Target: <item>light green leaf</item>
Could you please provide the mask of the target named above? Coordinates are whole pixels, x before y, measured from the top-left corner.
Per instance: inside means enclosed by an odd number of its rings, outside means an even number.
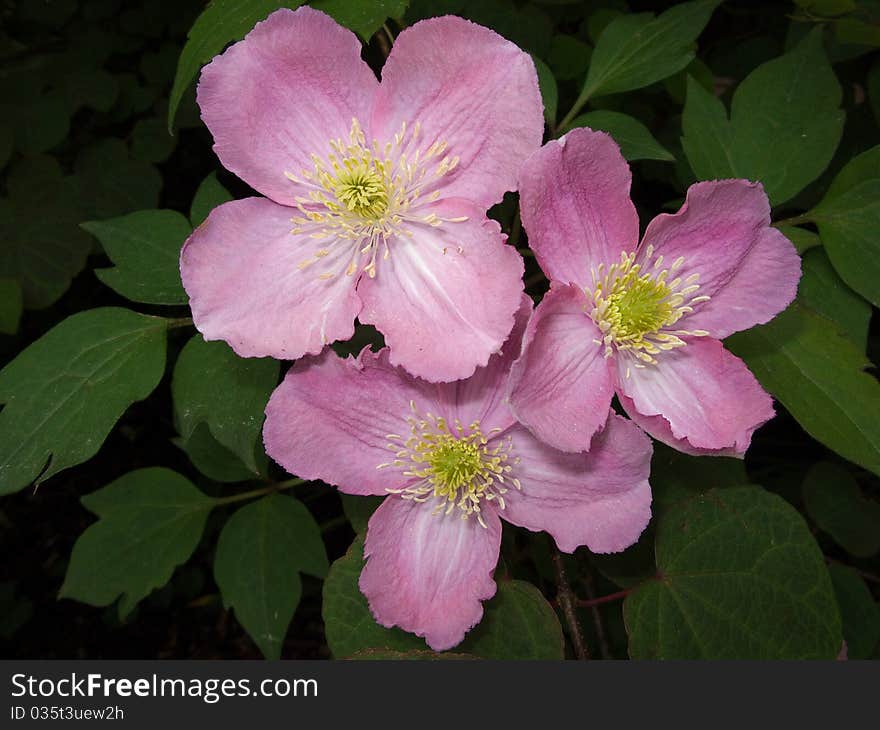
[[[849,553],[857,557],[870,557],[880,551],[880,503],[863,495],[856,480],[848,470],[831,462],[819,462],[809,470],[803,484],[803,494],[806,511],[819,528],[828,534]]]
[[[538,78],[539,87],[544,108],[544,118],[548,125],[552,127],[555,123],[557,113],[558,101],[558,87],[552,71],[545,62],[535,56],[531,56],[535,65]]]
[[[843,334],[850,338],[860,351],[864,352],[867,345],[868,328],[871,316],[871,305],[846,285],[836,273],[823,248],[813,248],[804,254],[802,264],[803,273],[799,286],[799,300],[814,311],[826,317],[837,324]]]
[[[83,223],[82,227],[99,239],[105,251],[117,267],[96,270],[95,274],[102,282],[130,300],[144,303],[173,305],[187,303],[188,299],[181,282],[179,267],[180,249],[192,230],[184,215],[172,210],[143,210],[113,219]]]
[[[70,598],[96,606],[106,606],[122,596],[119,608],[120,617],[124,619],[140,600],[167,583],[176,567],[188,559],[200,540],[208,514],[215,502],[176,472],[163,468],[147,468],[130,472],[105,487],[82,498],[83,505],[102,519],[88,527],[75,543],[64,582],[58,596]]]
[[[840,619],[825,561],[802,517],[784,499],[753,486],[711,491],[672,508],[659,519],[656,542],[658,577],[640,586],[627,596],[624,608],[631,657],[639,659],[778,659],[835,658],[842,643]]]
[[[694,57],[694,43],[721,0],[697,0],[676,5],[655,18],[649,13],[627,14],[617,17],[606,26],[599,37],[592,55],[589,69],[580,98],[587,99],[603,94],[619,93],[643,87],[667,77],[684,68]]]
[[[401,18],[405,12],[410,0],[316,0],[310,4],[317,9],[327,13],[342,25],[358,33],[363,39],[368,40],[383,24],[389,18]]]
[[[839,107],[843,92],[822,48],[821,28],[808,35],[791,51],[756,68],[740,85],[734,94],[729,122],[722,103],[693,80],[689,80],[687,99],[683,114],[683,147],[692,169],[699,180],[738,177],[761,181],[774,206],[784,203],[817,178],[830,162],[840,140],[845,114]]]
[[[847,658],[851,660],[870,659],[880,639],[880,608],[863,580],[854,569],[832,562],[829,566],[829,571],[841,614],[844,638],[847,644]]]
[[[764,387],[779,400],[810,435],[847,459],[880,474],[880,391],[880,383],[864,370],[869,364],[863,354],[826,319],[795,303],[768,324],[732,336],[724,342],[734,353],[743,358]]]
[[[569,124],[568,128],[585,127],[606,132],[611,135],[620,147],[624,158],[630,161],[642,159],[649,159],[663,161],[675,161],[673,155],[660,145],[647,128],[638,120],[625,114],[613,111],[600,110],[587,113],[578,117]]]
[[[156,386],[164,373],[165,357],[166,320],[139,314],[121,308],[100,308],[77,313],[63,321],[22,352],[0,372],[0,401],[6,404],[0,414],[0,494],[15,492],[34,481],[40,483],[63,469],[85,461],[95,454],[116,422],[131,403],[147,397]]]
[[[206,422],[213,437],[221,444],[237,455],[252,472],[259,473],[254,453],[257,441],[260,437],[266,403],[278,380],[279,362],[270,358],[240,358],[223,342],[207,342],[197,333],[185,346],[176,363],[172,381],[172,391],[179,430],[184,439],[189,439],[198,424]]]
[[[521,581],[499,581],[496,596],[484,604],[484,618],[453,651],[487,658],[508,659],[563,659],[563,634],[555,613],[537,589]],[[387,629],[376,623],[371,614],[366,599],[359,590],[358,581],[363,564],[363,537],[359,536],[344,556],[332,564],[324,586],[323,614],[328,645],[336,658],[348,657],[370,650],[401,652],[426,652],[428,648],[422,639],[396,628]]]
[[[240,509],[227,521],[219,537],[214,565],[214,575],[223,597],[224,606],[233,608],[237,619],[247,631],[267,659],[279,659],[284,638],[301,596],[300,571],[319,577],[327,575],[328,563],[319,527],[305,506],[294,498],[276,494],[259,500]]]
[[[15,279],[5,278],[0,278],[0,334],[13,334],[17,332],[22,312],[23,304],[21,285]]]
[[[200,184],[193,199],[190,212],[190,218],[193,228],[198,227],[208,216],[213,209],[226,202],[230,201],[234,198],[217,179],[216,172],[211,172]]]
[[[284,1],[280,0],[212,0],[196,20],[189,32],[179,59],[169,101],[168,114],[168,131],[172,130],[175,114],[184,93],[198,73],[201,67],[221,52],[228,43],[239,40],[249,32],[257,22],[263,20],[274,11],[282,7],[296,8],[303,4],[303,0]]]
[[[821,203],[807,215],[818,224],[820,235],[832,264],[846,283],[876,306],[880,306],[880,200],[880,144],[851,160],[835,178]]]

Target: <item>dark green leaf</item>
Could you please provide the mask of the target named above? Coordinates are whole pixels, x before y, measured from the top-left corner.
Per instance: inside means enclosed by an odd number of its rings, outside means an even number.
[[[202,66],[222,51],[227,44],[241,39],[260,21],[281,7],[295,8],[303,4],[303,0],[284,1],[280,0],[212,0],[192,26],[180,56],[170,96],[168,112],[168,131],[172,129],[176,110],[185,91],[195,78]]]
[[[852,660],[867,659],[871,658],[874,649],[880,640],[880,608],[865,583],[856,571],[851,568],[835,563],[829,565],[829,571],[841,614],[844,638],[847,644],[847,657]]]
[[[198,424],[206,422],[214,439],[238,456],[253,473],[259,473],[254,454],[255,445],[261,434],[265,406],[272,391],[277,384],[279,363],[274,359],[239,358],[224,342],[206,342],[197,333],[185,346],[176,363],[172,383],[172,390],[179,429],[184,439],[189,439]]]
[[[16,146],[24,155],[32,155],[50,150],[64,140],[68,135],[70,127],[70,112],[66,100],[59,94],[45,94],[35,101],[18,108],[13,116],[16,129]]]
[[[606,132],[611,135],[620,147],[624,158],[630,161],[642,159],[648,159],[664,161],[675,161],[673,155],[660,145],[647,128],[636,119],[628,115],[613,111],[600,110],[581,115],[571,122],[568,128],[585,127]]]
[[[85,212],[82,220],[100,220],[116,217],[129,212],[157,208],[162,179],[155,167],[146,161],[130,159],[126,145],[122,140],[107,138],[85,149],[76,158],[75,168],[82,206]]]
[[[842,643],[840,619],[825,561],[801,516],[784,500],[757,487],[736,487],[722,490],[714,490],[671,508],[659,521],[655,544],[659,576],[627,595],[624,609],[632,658],[717,659],[726,658],[774,659],[835,658]]]
[[[13,334],[17,332],[22,312],[23,303],[21,286],[16,280],[8,278],[0,278],[0,334]]]
[[[777,229],[792,242],[799,254],[803,255],[808,250],[821,245],[821,240],[817,234],[799,227],[780,225]]]
[[[558,90],[557,83],[551,70],[540,58],[532,56],[537,73],[540,91],[544,108],[544,116],[548,125],[552,127],[555,123],[557,113],[558,101]]]
[[[166,320],[116,308],[100,308],[77,313],[62,322],[22,352],[0,372],[0,399],[5,405],[0,415],[0,494],[17,491],[35,480],[39,483],[66,468],[85,461],[96,453],[115,423],[132,402],[145,398],[155,388],[164,373]]]
[[[807,512],[820,529],[826,532],[850,554],[859,557],[870,557],[880,551],[880,503],[863,496],[856,480],[848,470],[831,462],[819,462],[810,469],[803,483],[803,496]]]
[[[876,306],[880,306],[880,216],[880,144],[851,160],[836,177],[821,203],[807,215],[818,224],[820,235],[832,264],[846,283]]]
[[[231,194],[217,181],[216,173],[212,172],[200,184],[193,199],[190,212],[190,218],[193,228],[198,227],[207,217],[214,208],[233,199]]]
[[[803,272],[799,287],[799,299],[812,310],[828,318],[838,325],[843,334],[850,338],[860,351],[864,352],[867,345],[868,328],[871,316],[871,305],[846,285],[836,273],[823,248],[812,248],[803,257],[802,268]]]
[[[176,438],[171,440],[185,452],[195,467],[208,478],[220,482],[236,482],[252,480],[258,475],[246,467],[239,457],[216,440],[212,435],[206,423],[199,423],[188,439]],[[266,454],[260,448],[256,456],[260,475],[265,475],[268,464]]]
[[[880,383],[864,370],[868,363],[863,354],[826,319],[795,303],[768,324],[732,336],[725,341],[731,350],[744,359],[763,386],[786,407],[808,433],[847,459],[880,474],[880,422],[876,416],[880,411]]]
[[[409,0],[316,0],[310,4],[317,9],[326,12],[340,24],[353,30],[367,41],[383,24],[389,18],[401,18],[406,10]]]
[[[132,149],[131,154],[133,159],[154,163],[159,163],[167,160],[175,148],[178,138],[169,133],[164,123],[158,118],[151,118],[138,121],[133,130],[131,139]]]
[[[384,499],[383,497],[365,496],[357,496],[345,494],[340,492],[340,496],[345,514],[351,524],[353,530],[357,533],[363,533],[366,531],[369,519]]]
[[[659,443],[654,446],[651,468],[651,480],[654,508],[661,511],[680,501],[712,489],[746,485],[750,482],[742,460],[730,457],[706,456],[693,456],[682,453]]]
[[[548,63],[553,72],[554,76],[562,81],[581,78],[587,70],[592,52],[592,48],[581,40],[569,35],[557,35],[552,39]]]
[[[327,574],[328,563],[319,527],[303,504],[290,497],[276,494],[261,499],[238,510],[226,523],[219,537],[214,565],[214,575],[223,596],[224,606],[233,608],[236,616],[267,659],[278,659],[286,632],[300,598],[301,590],[299,571],[322,577]]]
[[[187,560],[199,542],[208,514],[215,503],[179,474],[164,468],[147,468],[128,473],[102,489],[83,497],[82,503],[101,519],[85,530],[74,546],[65,580],[58,595],[97,606],[107,606],[122,595],[119,607],[120,617],[124,619],[140,600],[167,583],[176,567]]]
[[[155,304],[186,304],[188,299],[181,282],[179,267],[180,249],[191,231],[189,223],[183,215],[173,210],[143,210],[113,219],[83,223],[82,227],[97,237],[116,267],[96,270],[95,275],[118,293],[134,301]]]

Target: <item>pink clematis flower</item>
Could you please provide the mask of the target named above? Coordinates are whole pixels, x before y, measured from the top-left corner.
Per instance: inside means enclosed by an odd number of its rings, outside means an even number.
[[[225,339],[241,356],[289,359],[320,352],[327,343],[352,337],[356,317],[384,333],[392,362],[434,382],[466,377],[500,348],[511,329],[521,290],[522,259],[484,212],[515,186],[519,163],[540,146],[543,130],[542,106],[534,64],[525,52],[488,29],[453,16],[423,21],[401,32],[384,66],[381,85],[362,58],[359,39],[324,14],[305,6],[294,11],[279,9],[202,70],[197,99],[221,162],[264,196],[230,202],[218,207],[187,241],[181,253],[181,273],[196,325],[206,339]]]
[[[614,392],[633,421],[657,439],[689,454],[744,455],[755,429],[774,416],[773,402],[741,360],[726,350],[719,341],[733,333],[770,320],[794,299],[800,274],[800,259],[791,243],[770,224],[770,205],[761,185],[743,180],[724,180],[692,184],[682,207],[675,215],[661,214],[650,222],[638,246],[639,222],[629,195],[631,173],[617,146],[607,134],[579,128],[547,144],[524,164],[520,182],[522,220],[538,262],[551,281],[551,290],[538,306],[526,332],[522,355],[512,368],[509,401],[520,422],[548,444],[569,452],[588,450],[592,436],[602,428]]]
[[[482,617],[482,603],[496,592],[493,573],[499,554],[502,519],[534,531],[547,530],[563,552],[585,545],[595,552],[621,551],[636,541],[650,519],[650,440],[631,422],[605,410],[605,427],[588,454],[562,453],[542,443],[516,422],[504,399],[510,367],[517,354],[533,303],[524,296],[514,329],[503,349],[469,379],[453,383],[430,384],[391,365],[387,348],[375,354],[366,348],[357,359],[341,359],[331,352],[296,362],[268,402],[263,434],[267,452],[289,471],[307,479],[321,479],[353,495],[388,495],[369,521],[365,545],[366,563],[359,582],[377,622],[388,627],[395,625],[424,637],[436,651],[454,647]]]

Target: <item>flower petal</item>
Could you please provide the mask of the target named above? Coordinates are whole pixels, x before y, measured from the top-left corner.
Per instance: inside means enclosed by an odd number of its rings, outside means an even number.
[[[658,356],[658,363],[641,368],[631,368],[627,377],[621,372],[618,376],[618,390],[631,399],[636,411],[645,416],[663,416],[668,422],[674,439],[686,439],[693,448],[715,450],[731,450],[742,455],[748,447],[754,430],[774,416],[772,400],[741,360],[726,350],[719,341],[709,338],[693,338],[683,347],[664,352]],[[619,369],[627,367],[625,360]]]
[[[583,544],[596,553],[618,552],[634,544],[650,520],[651,490],[648,482],[652,449],[650,441],[632,422],[611,413],[603,430],[593,440],[589,454],[573,454],[560,452],[537,440],[523,427],[512,429],[513,453],[521,460],[512,474],[520,480],[521,490],[508,492],[501,516],[514,524],[535,531],[545,530],[552,535],[560,550],[570,553]]]
[[[507,389],[509,372],[513,361],[520,355],[523,335],[533,309],[533,302],[527,294],[521,294],[521,303],[515,319],[514,328],[502,347],[502,351],[492,356],[486,366],[480,368],[468,379],[436,384],[438,398],[444,409],[444,414],[452,421],[457,420],[466,425],[479,420],[484,435],[495,429],[503,431],[517,422],[507,402]]]
[[[457,514],[434,515],[432,502],[418,503],[397,497],[388,497],[369,520],[364,552],[367,562],[361,574],[359,584],[377,621],[385,627],[396,626],[423,637],[435,651],[446,650],[460,643],[466,632],[481,620],[483,613],[482,602],[492,597],[497,589],[492,576],[498,559],[501,535],[501,523],[494,509],[483,511],[484,527],[474,518],[462,519]]]
[[[775,228],[767,227],[761,231],[755,244],[749,251],[732,277],[710,300],[692,314],[681,320],[683,328],[707,330],[715,339],[723,339],[733,333],[767,322],[789,305],[795,297],[801,273],[801,259],[791,242]]]
[[[460,158],[457,169],[444,178],[444,197],[463,197],[486,208],[501,200],[505,191],[515,190],[520,162],[540,146],[544,128],[543,111],[535,67],[529,55],[491,30],[458,17],[448,16],[421,21],[400,33],[385,64],[374,110],[372,127],[374,135],[381,139],[391,139],[405,121],[409,129],[419,121],[426,146],[443,141],[448,142],[448,154]]]
[[[314,258],[322,243],[308,237],[291,235],[290,210],[263,198],[247,198],[226,203],[213,210],[206,221],[195,230],[182,248],[180,265],[183,284],[188,294],[195,324],[206,340],[224,339],[242,357],[272,356],[281,359],[295,359],[307,353],[319,353],[326,343],[351,337],[354,331],[354,320],[360,309],[360,301],[355,291],[355,280],[344,273],[348,263],[347,250],[337,245],[330,254],[301,270],[300,264]],[[321,274],[335,274],[329,279],[320,278]]]
[[[385,495],[389,488],[399,488],[410,481],[391,468],[377,469],[378,465],[391,461],[395,450],[389,447],[388,434],[407,435],[410,427],[406,419],[412,414],[410,402],[433,405],[414,381],[389,365],[384,353],[373,353],[366,349],[358,359],[337,357],[330,349],[318,358],[304,358],[293,365],[282,382],[274,391],[267,405],[263,437],[267,453],[289,472],[308,480],[319,479],[340,488],[343,492],[361,495]]]
[[[486,219],[480,211],[463,202],[447,203],[434,207],[434,212],[445,217],[456,217],[465,212],[468,217],[464,222],[447,222],[438,227],[420,223],[411,225],[412,237],[398,237],[389,243],[390,257],[378,262],[376,278],[362,277],[357,290],[364,304],[359,321],[374,324],[383,334],[391,350],[391,362],[428,381],[450,381],[471,376],[477,367],[486,365],[491,355],[499,350],[511,331],[515,314],[521,302],[523,261],[515,250],[505,244],[497,223]]]
[[[279,9],[203,69],[196,94],[204,122],[215,138],[214,149],[224,166],[260,192],[279,203],[292,204],[295,195],[302,194],[284,175],[287,171],[297,175],[314,167],[309,155],[330,153],[329,140],[348,137],[354,116],[367,125],[378,80],[361,58],[361,44],[356,36],[323,13],[304,6],[294,11]]]
[[[614,390],[613,378],[601,345],[601,333],[585,310],[590,302],[581,290],[573,286],[553,287],[537,307],[526,329],[522,354],[511,369],[509,400],[514,415],[539,439],[562,451],[576,452],[589,450],[592,436],[605,424]]]
[[[549,142],[525,162],[520,173],[520,197],[522,222],[538,262],[551,281],[576,284],[584,288],[592,283],[591,269],[619,262],[621,252],[635,249],[638,239],[638,217],[630,196],[631,172],[616,143],[606,133],[579,127],[558,140]]]
[[[739,179],[695,183],[689,187],[685,202],[676,214],[660,214],[649,223],[638,251],[637,261],[644,261],[649,244],[653,249],[653,260],[662,255],[663,259],[662,269],[668,268],[681,256],[682,263],[669,278],[678,277],[684,280],[693,275],[699,275],[697,296],[714,296],[733,276],[770,222],[770,204],[761,184]]]

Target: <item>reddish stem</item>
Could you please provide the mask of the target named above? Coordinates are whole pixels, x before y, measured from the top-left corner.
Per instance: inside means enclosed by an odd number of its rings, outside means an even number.
[[[579,599],[575,602],[577,606],[583,608],[587,608],[625,598],[629,594],[630,590],[629,589],[592,599]]]

